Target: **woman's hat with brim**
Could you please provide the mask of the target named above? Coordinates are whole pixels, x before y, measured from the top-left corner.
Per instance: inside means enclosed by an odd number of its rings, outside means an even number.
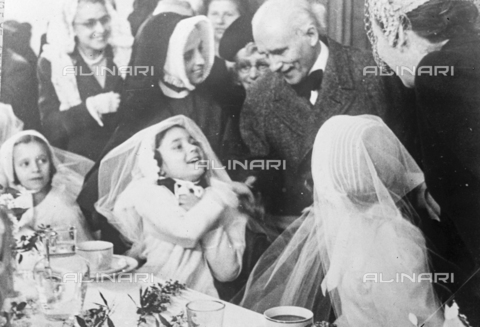
[[[233,22],[226,30],[220,42],[219,47],[219,53],[220,57],[227,61],[233,62],[235,57],[239,50],[243,48],[248,44],[254,41],[251,22],[253,17],[247,16],[241,16]]]

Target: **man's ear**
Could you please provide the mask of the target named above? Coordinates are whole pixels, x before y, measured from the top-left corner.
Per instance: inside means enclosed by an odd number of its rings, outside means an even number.
[[[307,37],[309,41],[309,43],[312,47],[317,45],[319,41],[319,33],[317,29],[313,24],[309,24],[306,29],[305,34]]]

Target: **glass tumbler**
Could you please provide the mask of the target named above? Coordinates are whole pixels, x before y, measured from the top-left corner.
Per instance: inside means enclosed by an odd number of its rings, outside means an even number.
[[[223,320],[225,304],[219,301],[209,300],[197,300],[189,302],[186,306],[187,310],[188,327],[223,327]]]

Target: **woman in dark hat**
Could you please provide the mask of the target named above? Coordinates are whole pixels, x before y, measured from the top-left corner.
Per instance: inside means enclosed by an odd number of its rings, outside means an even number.
[[[251,23],[252,17],[245,15],[236,19],[225,31],[219,44],[219,54],[222,59],[233,65],[233,75],[231,79],[230,95],[228,99],[228,103],[224,104],[224,109],[226,109],[231,117],[228,128],[231,139],[226,140],[229,150],[227,156],[233,158],[239,158],[247,151],[241,139],[239,127],[240,112],[246,97],[248,90],[258,78],[268,70],[269,66],[265,56],[259,53],[254,42]]]

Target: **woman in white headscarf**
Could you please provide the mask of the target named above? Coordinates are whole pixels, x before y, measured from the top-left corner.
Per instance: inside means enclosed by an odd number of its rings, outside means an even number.
[[[314,183],[314,205],[277,240],[261,259],[251,276],[242,302],[243,306],[259,311],[275,305],[296,305],[308,308],[316,312],[318,319],[328,320],[331,305],[337,317],[335,323],[339,326],[462,326],[454,309],[446,308],[445,313],[438,300],[431,281],[425,239],[420,230],[414,223],[416,217],[405,196],[421,187],[424,181],[423,173],[396,137],[377,116],[336,116],[327,121],[318,132],[314,146],[312,160],[312,172]],[[425,280],[419,276],[427,272]]]
[[[116,126],[116,112],[120,103],[120,93],[123,87],[123,78],[129,72],[126,68],[129,62],[133,40],[128,22],[117,14],[108,0],[65,0],[57,3],[48,26],[47,41],[38,64],[39,88],[39,107],[42,123],[47,137],[53,145],[89,158],[93,160],[97,159]]]
[[[175,279],[198,291],[218,297],[214,284],[214,277],[220,281],[230,281],[235,279],[241,271],[243,254],[245,247],[245,231],[247,216],[239,211],[238,194],[249,194],[248,188],[242,184],[232,182],[225,171],[210,168],[220,163],[203,132],[191,119],[181,116],[175,116],[141,131],[113,150],[101,161],[99,173],[99,200],[96,205],[96,210],[108,219],[132,245],[128,255],[147,261],[141,271],[152,273],[164,280]]]
[[[91,240],[92,236],[87,226],[86,221],[75,200],[81,188],[85,174],[93,165],[92,161],[83,157],[58,149],[51,147],[43,135],[33,130],[28,130],[17,133],[7,140],[0,148],[0,165],[5,177],[3,188],[12,189],[24,196],[29,208],[21,217],[18,223],[19,231],[38,230],[43,226],[49,226],[54,229],[66,229],[72,227],[77,228],[77,241]]]

